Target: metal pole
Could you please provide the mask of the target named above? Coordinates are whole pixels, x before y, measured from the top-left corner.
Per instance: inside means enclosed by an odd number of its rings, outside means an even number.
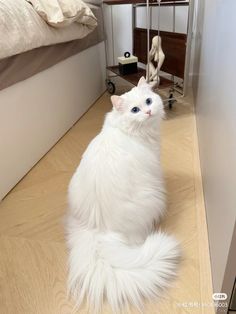
[[[111,31],[112,35],[111,33],[112,37],[112,52],[113,62],[113,66],[115,63],[115,59],[114,54],[115,56],[114,49],[114,35],[113,20],[113,6],[111,6]]]
[[[192,32],[193,17],[194,9],[194,0],[189,0],[188,20],[187,33],[186,56],[185,59],[184,82],[183,89],[183,96],[185,96],[187,92],[188,88],[189,74],[189,70],[191,51]]]
[[[174,0],[173,11],[173,19],[172,24],[173,22],[172,29],[173,33],[175,33],[176,26],[175,28],[176,24],[176,11],[175,2]],[[175,76],[173,75],[172,74],[171,78],[173,82],[174,85],[175,83]]]
[[[173,11],[173,21],[172,30],[175,34],[175,27],[176,21],[175,23],[176,17],[176,11],[175,2],[174,0]]]
[[[158,4],[158,62],[160,59],[160,13],[161,5],[160,7],[161,0],[157,0]],[[159,69],[157,73],[157,79],[159,75]]]
[[[147,0],[146,3],[146,17],[147,33],[147,72],[146,74],[147,78],[146,78],[148,83],[149,81],[150,75],[149,71],[150,73],[149,67],[150,59],[149,55],[150,43],[150,13],[149,0]]]
[[[105,53],[106,65],[106,69],[108,66],[108,49],[107,45],[109,44],[107,44],[108,38],[106,29],[105,20],[105,16],[104,11],[105,6],[106,5],[102,4],[102,19],[103,23],[102,24],[103,28],[103,32],[105,36],[104,40],[105,48]]]
[[[132,5],[132,54],[134,54],[134,31],[136,24],[136,9],[133,3]]]

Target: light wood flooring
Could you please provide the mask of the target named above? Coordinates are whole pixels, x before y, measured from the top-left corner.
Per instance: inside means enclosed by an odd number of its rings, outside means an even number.
[[[67,187],[70,179],[88,143],[99,131],[102,125],[105,113],[111,109],[110,96],[105,93],[95,104],[73,127],[39,162],[7,196],[0,204],[0,314],[56,314],[87,313],[85,309],[75,312],[73,302],[67,298],[66,283],[67,253],[64,238],[63,220],[67,206]],[[160,303],[147,303],[147,314],[213,313],[212,308],[209,304],[212,294],[205,215],[199,163],[194,111],[191,98],[184,98],[176,104],[171,112],[167,110],[167,116],[162,125],[162,159],[168,194],[168,212],[162,224],[162,228],[175,235],[182,242],[183,260],[180,266],[178,277],[165,299]],[[110,313],[107,307],[103,313]]]

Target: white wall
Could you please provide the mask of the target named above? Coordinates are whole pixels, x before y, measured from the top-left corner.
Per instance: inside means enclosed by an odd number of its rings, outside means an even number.
[[[132,5],[118,5],[110,6],[104,5],[104,9],[105,27],[107,36],[108,50],[108,65],[114,65],[118,64],[117,57],[122,56],[126,50],[127,51],[132,52],[132,48],[133,44],[132,39]]]
[[[206,206],[211,258],[214,290],[216,292],[221,290],[223,280],[236,217],[236,104],[235,95],[236,77],[235,73],[236,67],[236,42],[235,38],[236,22],[235,16],[236,8],[236,0],[199,0],[200,9],[198,19],[198,36],[196,45],[195,72],[196,75],[193,81],[193,86],[196,97],[196,109],[202,173]]]

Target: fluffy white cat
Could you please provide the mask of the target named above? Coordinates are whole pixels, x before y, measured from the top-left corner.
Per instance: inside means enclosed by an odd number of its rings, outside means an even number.
[[[160,97],[151,90],[151,86],[145,82],[145,78],[141,78],[137,86],[121,96],[111,96],[113,110],[107,114],[102,131],[91,142],[85,152],[78,168],[73,176],[69,186],[69,205],[70,209],[67,226],[67,237],[69,249],[69,291],[74,296],[78,306],[86,299],[92,313],[98,313],[102,311],[102,304],[105,299],[109,302],[114,313],[126,310],[130,303],[142,311],[144,298],[150,299],[160,296],[162,291],[170,284],[171,277],[175,276],[177,264],[180,256],[178,243],[174,238],[163,233],[155,231],[154,223],[158,223],[164,212],[165,206],[165,191],[162,178],[159,156],[159,133],[160,121],[164,114],[163,105]]]

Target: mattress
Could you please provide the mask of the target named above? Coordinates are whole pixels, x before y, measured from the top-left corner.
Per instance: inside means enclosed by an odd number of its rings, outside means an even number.
[[[68,42],[61,43],[54,45],[40,47],[35,49],[0,60],[0,90],[8,87],[18,82],[26,79],[52,66],[61,61],[86,49],[104,40],[103,20],[102,9],[101,7],[91,9],[97,18],[98,22],[98,25],[95,30],[84,38],[75,40]]]

